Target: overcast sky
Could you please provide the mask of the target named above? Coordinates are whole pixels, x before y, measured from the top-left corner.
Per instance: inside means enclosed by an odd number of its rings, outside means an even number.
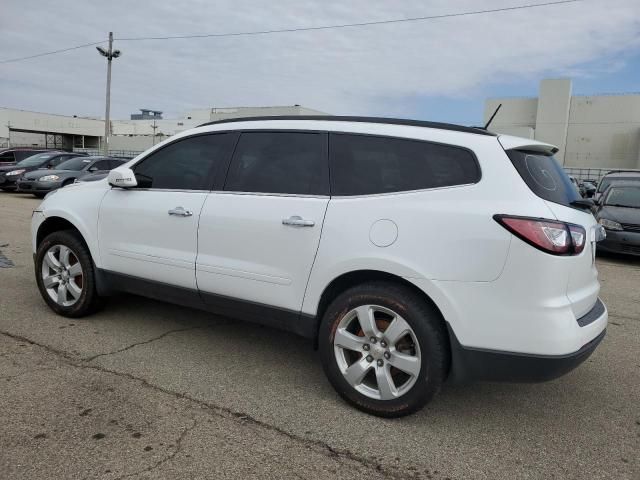
[[[126,118],[141,107],[163,110],[166,117],[177,116],[192,108],[299,104],[329,113],[381,115],[472,123],[480,123],[485,96],[535,95],[540,78],[572,76],[577,93],[640,90],[640,0],[585,0],[578,3],[464,17],[366,27],[257,36],[156,41],[115,41],[123,56],[113,61],[112,118]],[[110,29],[116,38],[230,32],[315,26],[443,14],[544,2],[546,0],[341,0],[264,0],[156,0],[152,2],[124,0],[2,0],[0,19],[0,60],[9,59],[106,39]],[[15,63],[0,64],[0,106],[53,113],[104,116],[106,60],[91,47]]]

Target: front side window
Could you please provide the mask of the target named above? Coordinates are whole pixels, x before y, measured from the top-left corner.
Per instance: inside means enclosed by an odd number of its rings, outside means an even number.
[[[92,162],[92,158],[82,157],[76,157],[65,161],[59,164],[57,168],[61,170],[66,170],[79,171],[84,169]]]
[[[151,154],[133,167],[139,188],[191,190],[199,190],[210,189],[213,176],[221,173],[219,168],[226,164],[233,148],[235,140],[235,135],[231,133],[223,133],[195,136],[174,142]]]
[[[241,134],[229,171],[225,186],[227,191],[279,194],[310,195],[329,195],[328,166],[326,151],[326,133],[288,132],[246,132]]]
[[[469,150],[459,147],[416,140],[353,134],[331,134],[330,147],[332,194],[339,196],[376,194],[418,190],[475,183],[480,180],[480,170],[475,157]]]
[[[13,152],[5,152],[0,154],[0,162],[14,162],[15,159],[14,154]]]
[[[92,171],[100,171],[109,170],[110,162],[109,160],[101,160],[96,162],[87,170]]]

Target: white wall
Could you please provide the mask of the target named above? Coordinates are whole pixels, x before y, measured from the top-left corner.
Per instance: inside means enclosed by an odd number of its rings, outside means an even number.
[[[640,94],[628,94],[585,96],[570,96],[571,87],[569,80],[542,80],[540,91],[540,101],[536,98],[491,98],[485,102],[485,123],[499,103],[503,106],[491,125],[490,130],[502,133],[537,139],[556,145],[562,149],[556,156],[566,166],[608,168],[640,168]]]

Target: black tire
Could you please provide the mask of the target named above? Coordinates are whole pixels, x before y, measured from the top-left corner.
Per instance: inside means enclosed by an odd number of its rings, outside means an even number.
[[[35,193],[33,194],[36,198],[40,198],[41,199],[45,197],[47,195],[44,193]]]
[[[353,287],[344,292],[332,301],[323,317],[319,332],[319,349],[324,370],[330,382],[341,397],[356,408],[373,415],[389,418],[399,417],[411,414],[422,408],[439,392],[448,372],[450,357],[446,332],[441,315],[434,307],[406,286],[384,281],[375,281]],[[334,337],[341,319],[355,308],[363,305],[377,305],[391,310],[400,315],[410,326],[419,345],[421,359],[419,372],[414,383],[406,393],[390,400],[382,400],[369,397],[355,389],[345,378],[336,359],[334,352]]]
[[[80,234],[72,230],[55,231],[45,237],[37,249],[35,260],[35,271],[37,284],[43,298],[50,308],[58,314],[68,317],[74,318],[86,316],[94,312],[102,306],[104,300],[97,294],[95,276],[95,268],[89,251]],[[70,306],[61,305],[52,299],[44,285],[42,270],[45,255],[50,248],[57,245],[62,245],[69,248],[82,269],[82,290],[78,299]]]

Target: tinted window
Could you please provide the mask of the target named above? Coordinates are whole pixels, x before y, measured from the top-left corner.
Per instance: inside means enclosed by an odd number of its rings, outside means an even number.
[[[45,163],[49,159],[53,158],[57,154],[51,153],[42,153],[33,155],[19,162],[18,162],[17,166],[26,167],[36,166]]]
[[[42,151],[32,151],[26,150],[28,151],[15,151],[14,153],[16,160],[16,161],[20,161],[41,152]]]
[[[579,193],[572,184],[568,176],[553,156],[549,156],[534,152],[521,151],[517,150],[511,150],[506,152],[520,175],[531,190],[539,197],[552,202],[568,206],[575,200],[581,199]]]
[[[329,190],[328,173],[328,165],[326,153],[326,135],[322,133],[280,132],[249,132],[241,134],[230,168],[224,190],[232,191],[266,193],[277,193],[307,195],[327,195]]]
[[[407,191],[474,183],[480,179],[480,171],[474,155],[466,149],[421,141],[383,137],[347,134],[332,134],[330,142],[331,162],[332,195],[363,195]]]
[[[178,141],[160,149],[144,159],[133,168],[140,188],[151,188],[191,190],[210,189],[212,179],[222,165],[226,164],[233,148],[235,135],[230,133],[225,134],[203,135],[192,137]]]
[[[13,152],[5,152],[1,154],[0,155],[0,162],[14,162],[14,156]]]
[[[110,161],[108,160],[102,160],[94,163],[90,168],[91,171],[109,170],[110,168]]]
[[[110,163],[109,169],[113,169],[118,167],[125,163],[124,161],[120,160],[111,160]]]
[[[597,192],[601,193],[605,191],[607,187],[613,184],[621,182],[636,181],[640,181],[640,176],[633,177],[633,176],[626,177],[624,176],[604,176],[598,186]]]
[[[69,170],[78,171],[84,169],[88,164],[92,162],[92,158],[82,157],[76,157],[65,161],[59,164],[57,168],[61,170]]]

